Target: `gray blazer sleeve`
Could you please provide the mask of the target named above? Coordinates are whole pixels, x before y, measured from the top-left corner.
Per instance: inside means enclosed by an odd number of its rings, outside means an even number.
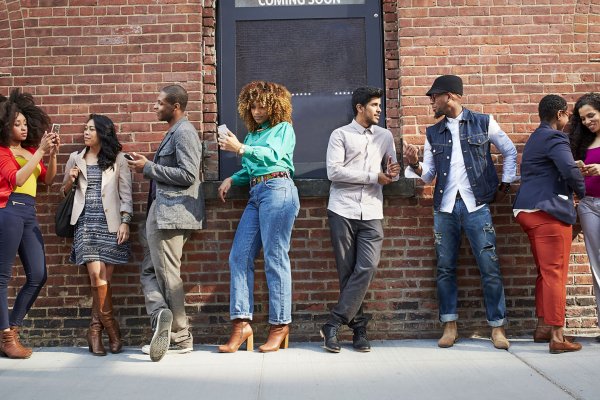
[[[143,173],[145,177],[167,185],[189,187],[199,178],[202,155],[202,151],[198,135],[190,123],[189,126],[183,125],[176,130],[158,152],[159,162],[149,162],[144,166]]]

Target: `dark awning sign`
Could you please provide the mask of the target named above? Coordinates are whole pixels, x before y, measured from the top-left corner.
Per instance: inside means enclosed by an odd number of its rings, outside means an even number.
[[[365,0],[235,0],[235,7],[267,7],[290,6],[314,6],[337,5],[348,5],[365,4]]]

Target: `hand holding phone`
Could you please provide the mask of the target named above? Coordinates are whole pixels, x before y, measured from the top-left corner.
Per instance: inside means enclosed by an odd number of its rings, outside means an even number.
[[[226,125],[227,124],[223,124],[218,126],[218,132],[219,138],[222,137],[227,137],[230,131]]]
[[[129,155],[131,154],[125,153],[124,152],[124,157],[125,159],[130,161],[134,161],[134,160],[133,156]]]
[[[57,136],[59,135],[60,131],[61,124],[52,124],[51,131],[51,133]],[[53,143],[55,143],[57,142],[56,138],[54,138],[53,141]]]
[[[576,160],[575,162],[577,166],[577,167],[581,169],[581,168],[585,167],[585,163],[581,160]]]

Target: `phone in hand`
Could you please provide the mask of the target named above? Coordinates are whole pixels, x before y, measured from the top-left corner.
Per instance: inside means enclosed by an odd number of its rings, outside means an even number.
[[[226,124],[223,124],[218,126],[218,133],[219,137],[224,137],[228,136],[228,132],[230,132]]]
[[[59,135],[60,131],[61,124],[52,124],[51,131],[51,133],[58,135]],[[56,143],[56,139],[55,140],[54,138],[53,143]]]
[[[124,154],[124,158],[130,161],[134,161],[134,160],[133,156],[129,155],[131,154],[125,153]]]
[[[585,165],[585,163],[581,160],[576,160],[575,162],[578,168],[583,168]]]

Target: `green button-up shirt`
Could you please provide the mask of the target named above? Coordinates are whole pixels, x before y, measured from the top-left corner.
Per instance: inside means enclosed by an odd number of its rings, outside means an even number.
[[[249,184],[251,178],[277,172],[288,171],[292,177],[294,173],[293,157],[293,153],[295,146],[295,134],[292,125],[287,122],[282,122],[272,127],[269,127],[269,122],[264,122],[257,131],[248,133],[244,140],[245,149],[242,159],[242,169],[231,176],[233,184],[239,186]]]

